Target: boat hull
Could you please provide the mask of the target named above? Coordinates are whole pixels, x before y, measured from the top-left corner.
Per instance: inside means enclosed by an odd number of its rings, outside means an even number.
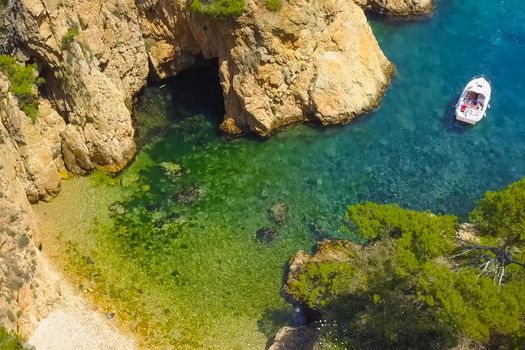
[[[458,121],[466,123],[473,125],[480,121],[483,117],[483,115],[477,116],[466,115],[466,114],[461,112],[459,108],[456,108],[456,114],[455,112],[456,120]]]
[[[491,95],[491,87],[489,82],[483,77],[478,77],[471,80],[465,87],[455,107],[455,116],[458,121],[470,124],[475,124],[485,117],[487,109],[488,108]]]

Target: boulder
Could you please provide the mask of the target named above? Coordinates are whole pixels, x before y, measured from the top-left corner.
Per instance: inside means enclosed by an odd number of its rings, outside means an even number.
[[[390,16],[415,16],[428,15],[433,12],[435,5],[435,0],[354,0],[356,3],[366,10]]]
[[[285,326],[278,331],[272,344],[267,350],[302,350],[313,349],[319,337],[319,332],[315,328],[307,326],[293,327]]]
[[[274,222],[279,225],[281,225],[287,222],[289,209],[287,203],[281,200],[276,200],[269,209],[268,212],[270,219]]]
[[[325,264],[336,265],[342,265],[349,264],[352,260],[356,258],[361,250],[361,246],[350,241],[346,240],[330,240],[326,239],[317,243],[315,254],[310,255],[302,251],[297,252],[289,261],[284,284],[282,288],[282,292],[285,299],[289,302],[295,305],[306,305],[310,308],[315,308],[315,300],[309,300],[309,293],[313,293],[312,288],[316,288],[323,291],[331,286],[321,284],[317,285],[319,281],[317,281],[318,276],[314,274],[320,271],[315,267]],[[356,286],[364,285],[358,276],[355,276],[355,281]],[[305,281],[311,284],[305,288]],[[324,292],[319,295],[326,297]],[[336,278],[335,274],[330,278]],[[352,273],[350,268],[347,272]],[[349,285],[348,288],[354,288]]]
[[[273,242],[277,237],[277,231],[271,228],[266,227],[262,227],[256,231],[256,238],[262,243],[267,244]]]
[[[198,186],[188,186],[176,192],[173,196],[173,198],[178,204],[183,205],[190,205],[197,201],[199,199],[201,192]]]

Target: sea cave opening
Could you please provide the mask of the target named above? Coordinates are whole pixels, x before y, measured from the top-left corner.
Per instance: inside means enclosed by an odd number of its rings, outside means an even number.
[[[157,135],[163,134],[170,129],[170,125],[179,124],[190,118],[199,117],[215,127],[215,132],[219,133],[218,126],[225,115],[224,99],[220,83],[218,59],[198,59],[196,64],[172,77],[161,80],[152,79],[135,100],[133,111],[133,118],[136,136],[136,141],[139,148]]]

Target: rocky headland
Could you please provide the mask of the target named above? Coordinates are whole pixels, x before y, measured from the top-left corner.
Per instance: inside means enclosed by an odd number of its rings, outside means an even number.
[[[51,199],[59,193],[61,179],[71,174],[86,175],[98,166],[114,173],[120,171],[132,160],[135,153],[134,131],[131,110],[134,98],[150,79],[163,79],[177,75],[200,59],[217,59],[226,112],[220,128],[228,134],[256,133],[266,137],[280,127],[306,121],[328,125],[344,123],[378,106],[393,72],[393,65],[383,54],[367,22],[363,9],[384,14],[408,16],[428,14],[435,6],[431,0],[308,1],[304,0],[286,0],[277,12],[270,11],[259,1],[247,1],[242,15],[237,18],[221,19],[194,13],[187,1],[129,0],[90,1],[28,0],[12,0],[5,3],[2,20],[6,32],[0,40],[0,50],[23,62],[36,64],[38,76],[46,79],[40,90],[37,117],[32,122],[11,90],[7,75],[0,74],[0,305],[3,317],[0,321],[6,328],[28,336],[62,296],[48,270],[52,269],[32,240],[32,233],[39,229],[29,203]]]

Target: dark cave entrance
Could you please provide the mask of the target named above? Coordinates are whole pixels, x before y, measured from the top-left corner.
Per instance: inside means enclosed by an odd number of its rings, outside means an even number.
[[[171,88],[173,105],[178,110],[187,110],[196,113],[209,115],[217,125],[221,122],[225,114],[224,99],[220,83],[218,59],[212,59],[208,60],[200,59],[196,65],[180,73],[176,76],[168,79],[162,82]]]
[[[156,134],[160,134],[168,130],[167,126],[195,115],[203,115],[217,127],[217,133],[219,133],[218,125],[222,122],[225,112],[224,99],[220,83],[218,59],[205,60],[200,58],[196,64],[173,77],[158,81],[152,79],[135,99],[133,110],[133,119],[136,135],[136,144],[140,147]]]

